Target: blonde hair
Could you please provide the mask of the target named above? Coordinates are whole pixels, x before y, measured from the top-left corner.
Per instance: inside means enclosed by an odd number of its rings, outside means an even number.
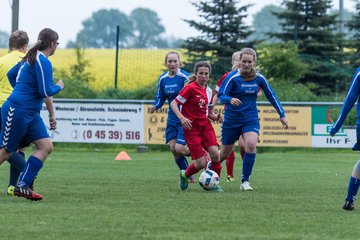
[[[232,70],[238,69],[239,67],[239,65],[240,61],[239,63],[241,56],[240,58],[240,54],[241,52],[239,51],[237,51],[233,53],[232,56]],[[236,60],[237,56],[239,60],[237,62]]]
[[[240,50],[240,58],[241,60],[242,56],[246,54],[247,55],[252,55],[253,57],[254,62],[258,61],[257,60],[257,55],[254,49],[250,48],[244,48]]]
[[[240,60],[241,60],[243,55],[249,55],[253,56],[253,58],[254,64],[250,73],[245,74],[240,71],[242,76],[247,80],[251,80],[252,79],[256,76],[257,70],[256,66],[255,65],[257,59],[257,55],[254,49],[250,48],[244,48],[240,50]]]
[[[170,54],[174,54],[178,56],[177,57],[179,62],[179,67],[183,67],[184,66],[180,59],[180,56],[178,52],[174,51],[172,51],[168,52],[165,56],[165,65],[167,65],[167,59]]]

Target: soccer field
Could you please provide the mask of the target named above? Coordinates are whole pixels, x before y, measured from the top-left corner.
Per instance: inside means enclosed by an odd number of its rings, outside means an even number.
[[[258,154],[251,181],[254,191],[250,192],[239,191],[241,163],[238,153],[235,164],[236,182],[225,183],[225,163],[223,167],[221,183],[225,193],[206,192],[196,184],[190,184],[188,192],[180,191],[178,185],[178,171],[169,152],[159,152],[137,153],[133,150],[127,151],[132,161],[115,161],[118,150],[78,151],[74,152],[70,149],[55,148],[54,152],[46,162],[36,181],[35,190],[44,195],[44,200],[37,202],[5,195],[0,195],[1,219],[1,239],[228,239],[359,239],[358,225],[360,214],[360,201],[357,210],[350,212],[344,211],[342,207],[351,170],[358,157],[355,152],[341,150],[339,154],[334,150],[305,150],[289,151],[284,153],[271,151]],[[9,167],[7,162],[0,168],[1,178],[0,189],[6,190]]]

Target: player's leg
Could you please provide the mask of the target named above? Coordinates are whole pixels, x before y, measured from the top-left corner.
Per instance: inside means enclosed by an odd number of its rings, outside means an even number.
[[[185,133],[185,137],[187,144],[188,147],[190,151],[192,160],[194,160],[188,167],[186,170],[181,170],[180,173],[180,186],[182,190],[187,190],[188,186],[188,181],[189,177],[194,175],[199,172],[202,168],[205,168],[206,164],[205,150],[203,149],[202,144],[202,140],[200,132],[200,130],[193,127],[190,131],[186,131]]]
[[[234,171],[235,154],[234,149],[226,159],[226,165],[227,177],[226,181],[229,182],[234,181],[234,174],[233,169]]]
[[[243,129],[244,133],[242,135],[244,139],[245,145],[245,151],[243,163],[242,175],[240,189],[243,190],[253,190],[249,183],[249,180],[252,172],[256,157],[256,147],[257,143],[258,135],[259,124],[255,124],[253,125],[245,126]]]
[[[31,190],[30,186],[39,172],[43,166],[43,162],[45,161],[47,157],[53,150],[53,145],[51,140],[47,132],[46,127],[39,114],[36,114],[32,120],[29,124],[27,130],[27,134],[23,137],[29,139],[33,139],[33,143],[35,146],[35,148],[31,155],[28,159],[23,172],[20,175],[17,186],[14,191],[15,195],[26,198],[32,200],[41,200],[43,197],[39,194]]]
[[[344,206],[343,205],[343,209],[348,210],[353,210],[355,209],[354,204],[354,202],[356,198],[360,184],[360,159],[355,165],[351,176],[349,181],[347,193]]]

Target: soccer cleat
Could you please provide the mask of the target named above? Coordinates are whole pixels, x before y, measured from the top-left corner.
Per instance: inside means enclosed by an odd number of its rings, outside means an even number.
[[[23,197],[30,200],[35,201],[42,200],[43,198],[43,196],[33,191],[28,187],[15,187],[14,192],[15,195],[21,197]]]
[[[226,181],[226,182],[230,182],[235,181],[234,177],[230,175],[228,175]]]
[[[248,191],[252,191],[253,189],[250,185],[248,181],[244,181],[240,186],[240,190]]]
[[[4,192],[4,194],[12,196],[14,196],[14,191],[15,187],[13,186],[8,186],[7,190]]]
[[[188,189],[188,177],[186,177],[185,172],[185,170],[181,170],[180,173],[180,185],[181,191],[182,189],[184,191]]]
[[[220,186],[216,186],[213,190],[215,192],[224,192],[224,191]]]
[[[355,202],[346,200],[344,205],[343,208],[345,210],[346,210],[350,211],[355,210],[354,203]]]

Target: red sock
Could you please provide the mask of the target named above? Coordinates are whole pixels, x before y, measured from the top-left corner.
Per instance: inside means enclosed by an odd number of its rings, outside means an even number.
[[[220,178],[220,176],[222,166],[220,161],[216,162],[212,161],[211,164],[211,165],[210,169],[216,172]]]
[[[226,160],[227,175],[233,177],[234,177],[233,172],[234,167],[235,155],[234,151],[232,151]]]
[[[186,169],[185,174],[187,177],[191,176],[199,172],[199,168],[198,170],[195,166],[195,163],[194,162]]]

